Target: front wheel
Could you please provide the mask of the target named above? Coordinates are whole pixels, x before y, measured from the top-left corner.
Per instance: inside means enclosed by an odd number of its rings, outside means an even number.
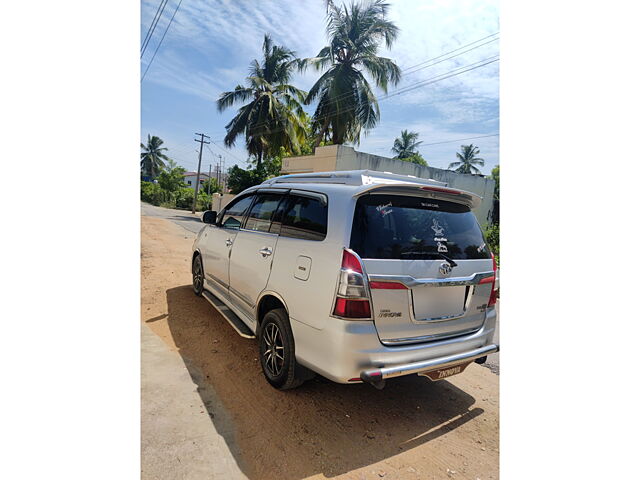
[[[260,329],[259,348],[261,366],[266,379],[275,388],[282,390],[295,388],[304,382],[300,367],[296,363],[293,337],[286,310],[282,309],[275,309],[270,311],[265,315]]]
[[[193,259],[192,270],[192,280],[193,290],[196,295],[201,296],[204,288],[204,271],[200,255],[198,255]]]

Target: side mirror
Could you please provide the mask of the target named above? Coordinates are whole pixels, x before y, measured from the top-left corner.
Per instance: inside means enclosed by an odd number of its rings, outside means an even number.
[[[207,210],[209,211],[205,211],[202,217],[202,221],[207,224],[215,224],[217,215],[216,211]]]

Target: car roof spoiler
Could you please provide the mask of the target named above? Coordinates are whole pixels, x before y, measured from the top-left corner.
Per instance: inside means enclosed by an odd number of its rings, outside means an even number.
[[[481,205],[482,197],[474,193],[444,186],[411,184],[412,183],[406,183],[402,184],[379,184],[366,187],[356,192],[353,196],[357,198],[363,195],[373,193],[378,193],[419,196],[427,198],[435,198],[456,203],[461,203],[471,208],[476,208]]]

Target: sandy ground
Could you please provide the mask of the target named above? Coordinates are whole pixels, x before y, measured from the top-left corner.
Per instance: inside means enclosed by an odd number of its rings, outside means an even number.
[[[239,337],[206,300],[195,296],[191,291],[190,257],[193,234],[167,220],[142,216],[141,287],[142,321],[172,349],[179,352],[188,368],[198,371],[191,376],[201,390],[214,390],[232,421],[235,461],[249,479],[347,478],[352,479],[497,479],[499,456],[499,377],[486,368],[472,363],[462,375],[438,382],[415,376],[392,379],[381,392],[367,385],[338,385],[319,377],[292,391],[280,392],[270,387],[264,379],[257,358],[257,342]],[[214,410],[207,412],[216,427]]]

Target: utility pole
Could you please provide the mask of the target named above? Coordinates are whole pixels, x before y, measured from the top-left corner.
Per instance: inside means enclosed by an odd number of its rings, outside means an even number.
[[[202,138],[193,140],[200,143],[199,155],[197,175],[193,201],[192,208],[192,213],[195,214],[196,209],[197,197],[199,189],[200,172],[201,166],[202,152],[203,144],[209,144],[210,142],[204,140],[205,136],[208,140],[210,137],[202,133],[195,133],[195,135],[198,135]]]
[[[223,156],[219,154],[217,155],[219,159],[218,168],[218,177],[217,181],[223,195],[224,189],[222,185],[224,178],[224,165],[225,161]]]
[[[208,183],[207,194],[210,195],[211,177],[211,167],[212,165],[210,163],[209,168]]]
[[[225,172],[225,160],[223,156],[222,161],[222,180],[221,193],[224,193],[224,185],[226,184],[226,180],[224,176]]]
[[[219,186],[220,184],[220,163],[222,159],[222,156],[219,154],[217,155],[219,159],[216,169],[217,175],[217,182]]]

